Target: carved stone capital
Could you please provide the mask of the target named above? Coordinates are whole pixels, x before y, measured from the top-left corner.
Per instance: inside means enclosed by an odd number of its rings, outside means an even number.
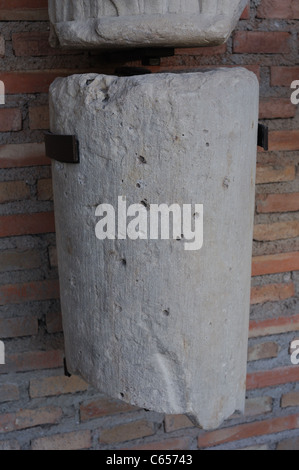
[[[101,49],[143,47],[191,47],[223,44],[227,40],[235,27],[248,0],[86,0],[49,0],[49,10],[52,27],[51,43],[56,46],[58,45],[69,48],[96,48]]]

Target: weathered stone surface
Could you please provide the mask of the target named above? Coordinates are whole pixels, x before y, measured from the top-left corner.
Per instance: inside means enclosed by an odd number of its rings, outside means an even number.
[[[60,134],[76,134],[80,144],[80,165],[53,163],[53,179],[62,308],[68,370],[81,374],[85,380],[106,394],[138,406],[170,414],[186,414],[205,428],[216,427],[236,410],[244,409],[250,288],[259,86],[256,77],[245,69],[220,69],[201,73],[148,75],[124,78],[91,74],[58,79],[52,84],[50,94],[51,131]],[[183,240],[98,240],[94,230],[99,219],[94,213],[99,204],[108,203],[117,208],[118,196],[126,196],[128,205],[142,202],[146,204],[204,204],[204,243],[200,251],[185,251]]]
[[[246,0],[90,0],[86,1],[78,0],[49,0],[49,11],[53,34],[51,41],[52,45],[59,45],[68,47],[91,48],[109,48],[159,46],[186,46],[215,45],[223,43],[228,39],[248,1]]]

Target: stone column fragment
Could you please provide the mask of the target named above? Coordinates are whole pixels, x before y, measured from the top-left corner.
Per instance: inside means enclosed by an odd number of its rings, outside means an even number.
[[[255,75],[244,69],[235,68],[183,74],[161,74],[119,78],[93,74],[72,76],[55,80],[50,90],[51,129],[52,133],[76,135],[79,141],[80,164],[53,163],[54,195],[62,312],[68,368],[104,393],[140,407],[170,414],[186,414],[205,429],[215,428],[236,410],[243,410],[245,397],[254,202],[259,87]],[[111,204],[117,212],[120,197],[125,197],[127,206],[141,204],[149,209],[154,204],[203,205],[203,247],[199,250],[187,250],[185,239],[131,239],[127,237],[99,240],[94,232],[99,219],[95,212],[101,204]]]
[[[235,27],[248,0],[62,0],[49,0],[49,12],[52,29],[51,44],[57,46],[83,48],[102,48],[163,47],[185,47],[222,44],[226,41]]]

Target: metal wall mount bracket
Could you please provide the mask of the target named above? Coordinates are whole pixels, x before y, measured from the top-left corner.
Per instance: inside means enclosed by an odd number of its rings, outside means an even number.
[[[265,151],[268,151],[269,147],[269,141],[268,137],[269,133],[268,131],[268,127],[264,125],[259,123],[258,126],[258,146],[262,147]]]
[[[45,140],[46,156],[57,161],[64,163],[78,164],[80,162],[79,151],[79,143],[75,135],[62,135],[54,134],[50,132],[45,132]],[[262,124],[258,124],[258,130],[257,145],[261,147],[267,152],[269,148],[268,139],[268,127]]]
[[[70,374],[67,368],[66,358],[64,356],[63,362],[64,370],[64,374],[66,377],[70,377],[73,375],[71,374]]]
[[[76,164],[80,162],[79,153],[79,143],[75,135],[62,135],[54,134],[50,132],[45,132],[45,140],[46,156],[57,161],[64,163],[69,163]]]

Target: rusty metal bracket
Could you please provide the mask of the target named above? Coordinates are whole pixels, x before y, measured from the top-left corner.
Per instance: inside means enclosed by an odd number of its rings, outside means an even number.
[[[265,151],[268,151],[269,147],[268,138],[269,133],[268,131],[268,127],[264,125],[259,123],[258,126],[258,146],[262,147]]]
[[[46,156],[57,161],[64,163],[69,163],[76,164],[80,162],[79,153],[79,143],[75,135],[62,135],[54,134],[50,132],[45,132],[45,140]]]

